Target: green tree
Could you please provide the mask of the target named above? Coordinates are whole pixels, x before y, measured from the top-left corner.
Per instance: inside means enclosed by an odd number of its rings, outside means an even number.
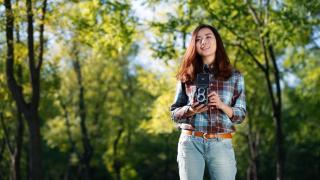
[[[28,52],[28,57],[30,77],[30,84],[32,89],[30,102],[27,101],[23,93],[23,88],[18,84],[16,79],[14,75],[14,56],[15,58],[14,49],[14,14],[12,8],[11,1],[9,0],[4,1],[6,13],[6,37],[7,45],[6,72],[7,84],[15,102],[19,112],[23,113],[25,118],[27,121],[29,129],[30,149],[30,179],[43,179],[42,170],[41,153],[41,144],[40,123],[40,119],[38,113],[39,102],[40,96],[40,71],[43,59],[43,52],[44,40],[43,42],[44,23],[43,22],[45,17],[47,4],[46,0],[43,1],[43,5],[41,18],[41,22],[39,26],[40,30],[39,31],[39,54],[37,57],[35,54],[34,43],[34,24],[32,2],[29,0],[26,1],[27,16]],[[38,58],[37,62],[35,61],[36,57]]]
[[[257,94],[248,92],[249,106],[252,101],[263,101],[264,103],[257,105],[261,107],[248,108],[253,112],[249,112],[249,123],[247,124],[249,133],[248,140],[249,146],[251,150],[251,159],[255,159],[250,166],[257,167],[257,165],[251,165],[257,163],[257,149],[253,153],[255,135],[261,131],[257,127],[264,128],[259,121],[252,122],[251,120],[257,112],[262,112],[259,110],[267,105],[273,108],[269,112],[272,116],[275,128],[276,154],[276,175],[277,179],[283,179],[284,164],[286,155],[284,148],[285,144],[283,131],[282,102],[283,87],[281,87],[281,83],[285,74],[282,69],[281,62],[287,49],[288,44],[296,46],[307,45],[309,39],[313,32],[313,28],[318,24],[319,19],[317,19],[319,3],[316,2],[301,4],[296,1],[283,1],[279,2],[265,1],[254,2],[246,1],[240,3],[237,1],[202,1],[198,2],[188,1],[179,3],[170,1],[171,7],[175,7],[174,12],[167,15],[167,20],[153,23],[154,27],[161,30],[158,37],[173,36],[180,28],[188,25],[193,28],[200,23],[206,23],[215,25],[224,38],[227,50],[235,66],[243,72],[253,71],[253,73],[245,73],[246,83],[252,86],[247,89],[261,89],[257,83],[253,83],[247,82],[256,79],[255,75],[265,80],[263,85],[267,88],[269,98],[265,101],[265,97],[261,99],[254,98]],[[179,44],[179,38],[172,38],[170,39],[162,39],[161,44]],[[157,47],[154,51],[164,52],[164,54],[171,55],[172,49]],[[247,174],[256,180],[257,177],[256,172],[252,172]],[[160,3],[157,1],[146,1],[152,4]],[[252,128],[258,131],[252,132]],[[187,18],[192,16],[192,20]],[[256,75],[262,73],[263,76]],[[255,174],[253,177],[249,174]],[[316,5],[311,7],[311,4]]]

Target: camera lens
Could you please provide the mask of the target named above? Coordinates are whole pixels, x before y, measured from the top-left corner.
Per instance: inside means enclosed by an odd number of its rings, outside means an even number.
[[[203,102],[205,100],[205,96],[203,94],[199,94],[197,97],[197,101],[199,102]]]
[[[205,93],[205,89],[203,88],[199,88],[198,91],[199,94],[204,94]]]

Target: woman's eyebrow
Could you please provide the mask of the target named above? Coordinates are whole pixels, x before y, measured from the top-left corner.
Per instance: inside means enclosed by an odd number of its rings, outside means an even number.
[[[205,34],[205,36],[209,35],[213,35],[213,33],[209,33]],[[200,36],[196,36],[196,38],[202,37]]]

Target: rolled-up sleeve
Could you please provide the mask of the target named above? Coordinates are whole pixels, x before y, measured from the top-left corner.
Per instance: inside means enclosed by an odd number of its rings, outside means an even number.
[[[187,104],[189,103],[188,97],[185,91],[184,86],[181,82],[178,82],[177,84],[176,93],[173,104],[170,107],[171,114],[171,118],[174,122],[179,123],[185,123],[189,122],[190,119],[191,118],[186,116],[187,112],[190,107],[191,106]]]
[[[232,103],[231,107],[233,111],[233,116],[230,118],[233,123],[238,124],[242,123],[245,118],[246,114],[246,109],[245,92],[245,88],[244,79],[242,75],[241,74],[237,74],[239,75],[235,84],[235,89],[234,94],[232,98]]]

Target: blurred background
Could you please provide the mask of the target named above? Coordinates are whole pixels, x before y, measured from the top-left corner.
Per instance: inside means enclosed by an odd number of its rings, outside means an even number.
[[[63,179],[67,180],[82,179],[148,180],[179,179],[176,158],[179,133],[170,118],[169,107],[174,98],[176,83],[175,75],[190,39],[192,30],[199,24],[204,23],[212,25],[217,28],[223,39],[229,57],[234,67],[241,71],[245,78],[247,107],[248,113],[245,121],[241,125],[236,125],[237,131],[233,139],[238,168],[237,179],[314,179],[320,176],[320,113],[319,109],[320,103],[320,2],[316,0],[215,0],[182,1],[170,0],[118,0],[42,0],[0,0],[0,179],[34,179]],[[207,171],[203,179],[209,179]]]

